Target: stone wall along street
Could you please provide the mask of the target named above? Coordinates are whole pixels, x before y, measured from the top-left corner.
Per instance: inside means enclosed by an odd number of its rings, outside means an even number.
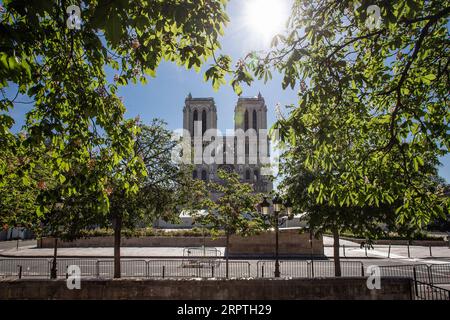
[[[223,299],[238,300],[309,300],[313,299],[330,300],[338,299],[343,300],[410,300],[412,296],[411,280],[406,278],[389,278],[383,279],[379,290],[368,290],[365,278],[319,278],[317,279],[260,279],[238,280],[190,279],[177,280],[169,279],[153,280],[131,279],[97,280],[81,279],[81,289],[68,290],[65,279],[53,280],[0,280],[0,300],[19,299],[60,299],[64,300],[83,299],[147,299],[164,300],[168,299],[183,300],[219,300]]]

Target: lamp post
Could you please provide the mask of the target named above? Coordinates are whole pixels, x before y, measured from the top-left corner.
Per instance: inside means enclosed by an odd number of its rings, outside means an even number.
[[[283,201],[278,195],[274,195],[276,196],[272,199],[274,220],[275,232],[275,269],[274,276],[278,278],[280,275],[279,252],[279,226],[285,222],[285,218],[280,221],[280,212],[282,211],[282,207]],[[270,204],[267,200],[267,197],[264,197],[263,201],[260,204],[261,209],[264,217],[269,217],[270,211]],[[287,199],[284,204],[288,218],[289,219],[293,219],[292,209],[292,205],[291,200]]]

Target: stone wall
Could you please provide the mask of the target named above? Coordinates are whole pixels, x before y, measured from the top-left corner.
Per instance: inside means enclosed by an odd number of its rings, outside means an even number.
[[[66,280],[0,280],[0,300],[13,299],[109,299],[154,299],[158,300],[167,299],[211,300],[222,299],[245,300],[308,300],[315,299],[330,300],[334,299],[349,300],[376,300],[380,299],[407,300],[411,299],[411,280],[404,278],[390,278],[381,280],[381,290],[369,290],[366,285],[366,278],[326,278],[321,279],[261,279],[239,280],[173,280],[169,279],[159,280],[124,279],[110,280],[82,280],[80,290],[67,290]]]
[[[312,251],[311,246],[309,233],[299,233],[299,231],[294,229],[288,229],[279,231],[279,256],[309,256],[312,254],[316,256],[324,255],[323,240],[321,236],[317,239],[313,238],[312,243]],[[229,252],[231,256],[242,256],[242,257],[254,255],[261,256],[275,256],[275,232],[264,232],[259,235],[251,236],[253,237],[244,238],[237,236],[232,236],[230,239]]]

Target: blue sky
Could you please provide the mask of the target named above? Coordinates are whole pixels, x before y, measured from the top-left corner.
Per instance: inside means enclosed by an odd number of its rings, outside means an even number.
[[[238,98],[229,85],[224,86],[216,93],[212,88],[211,83],[204,82],[203,77],[204,71],[211,65],[207,62],[199,73],[192,70],[187,70],[183,67],[179,67],[172,63],[164,62],[158,68],[156,78],[149,78],[149,82],[146,86],[140,85],[131,85],[120,89],[119,94],[124,97],[124,101],[128,109],[127,115],[132,116],[140,114],[142,119],[149,120],[154,117],[165,119],[171,129],[182,128],[182,111],[185,97],[190,93],[195,97],[213,97],[216,103],[218,115],[218,126],[221,131],[234,128],[233,120],[234,108]],[[248,8],[243,1],[230,1],[227,8],[231,21],[221,41],[223,53],[229,54],[236,60],[254,49],[260,50],[268,47],[269,39],[254,30],[251,25],[244,23],[247,15],[244,11]],[[276,75],[270,83],[265,84],[261,81],[256,81],[251,87],[243,86],[243,96],[256,96],[260,91],[265,99],[268,109],[268,120],[269,124],[273,123],[275,118],[274,108],[277,103],[283,105],[295,103],[297,99],[296,90],[281,90],[281,75]]]
[[[142,121],[148,123],[154,118],[160,118],[166,121],[170,129],[182,128],[184,99],[190,92],[195,97],[213,97],[217,106],[218,120],[218,127],[222,132],[233,127],[234,108],[238,98],[230,86],[223,86],[217,93],[213,90],[211,84],[203,81],[203,74],[210,64],[208,62],[198,74],[192,70],[187,70],[172,63],[164,62],[158,68],[156,78],[149,78],[148,85],[132,84],[120,88],[119,92],[127,108],[126,117],[133,117],[139,114]],[[223,52],[232,56],[234,60],[245,56],[250,50],[262,50],[268,47],[269,41],[269,35],[262,33],[249,23],[249,14],[248,1],[232,0],[228,4],[227,11],[231,21],[228,27],[225,31],[225,35],[221,40]],[[251,87],[243,85],[243,96],[256,96],[260,91],[265,99],[268,110],[268,123],[269,127],[275,120],[275,106],[278,102],[281,106],[297,103],[297,95],[295,90],[281,88],[282,76],[274,74],[273,78],[267,85],[260,81],[255,81]],[[18,104],[13,111],[12,115],[16,121],[16,131],[23,124],[24,114],[31,106]],[[444,165],[440,167],[440,175],[450,182],[450,154],[441,160]],[[278,0],[277,4],[290,2],[290,0]],[[111,80],[114,74],[110,74]]]

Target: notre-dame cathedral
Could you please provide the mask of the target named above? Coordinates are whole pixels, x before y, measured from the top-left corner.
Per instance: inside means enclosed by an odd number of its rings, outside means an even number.
[[[265,173],[265,167],[267,167],[261,160],[260,154],[269,155],[270,144],[266,139],[260,139],[265,134],[267,139],[267,107],[264,99],[260,93],[257,97],[247,98],[238,98],[234,111],[235,115],[233,136],[227,135],[223,137],[223,146],[221,142],[220,148],[215,148],[213,152],[215,158],[223,161],[206,162],[200,155],[200,160],[194,161],[194,165],[193,177],[207,181],[219,182],[217,175],[217,170],[220,169],[237,172],[240,176],[242,182],[249,183],[253,185],[255,192],[259,192],[266,193],[271,191],[273,187],[273,183]],[[217,132],[217,109],[213,98],[193,98],[190,93],[185,100],[185,105],[183,109],[183,128],[192,138],[197,131],[201,131],[201,137],[208,131]],[[252,132],[255,134],[245,137],[245,151],[240,154],[236,136],[234,136],[234,132]],[[250,150],[257,150],[258,156],[251,158],[254,153]],[[202,141],[202,151],[208,144]],[[194,138],[191,145],[194,146]],[[230,140],[233,145],[230,147]]]

